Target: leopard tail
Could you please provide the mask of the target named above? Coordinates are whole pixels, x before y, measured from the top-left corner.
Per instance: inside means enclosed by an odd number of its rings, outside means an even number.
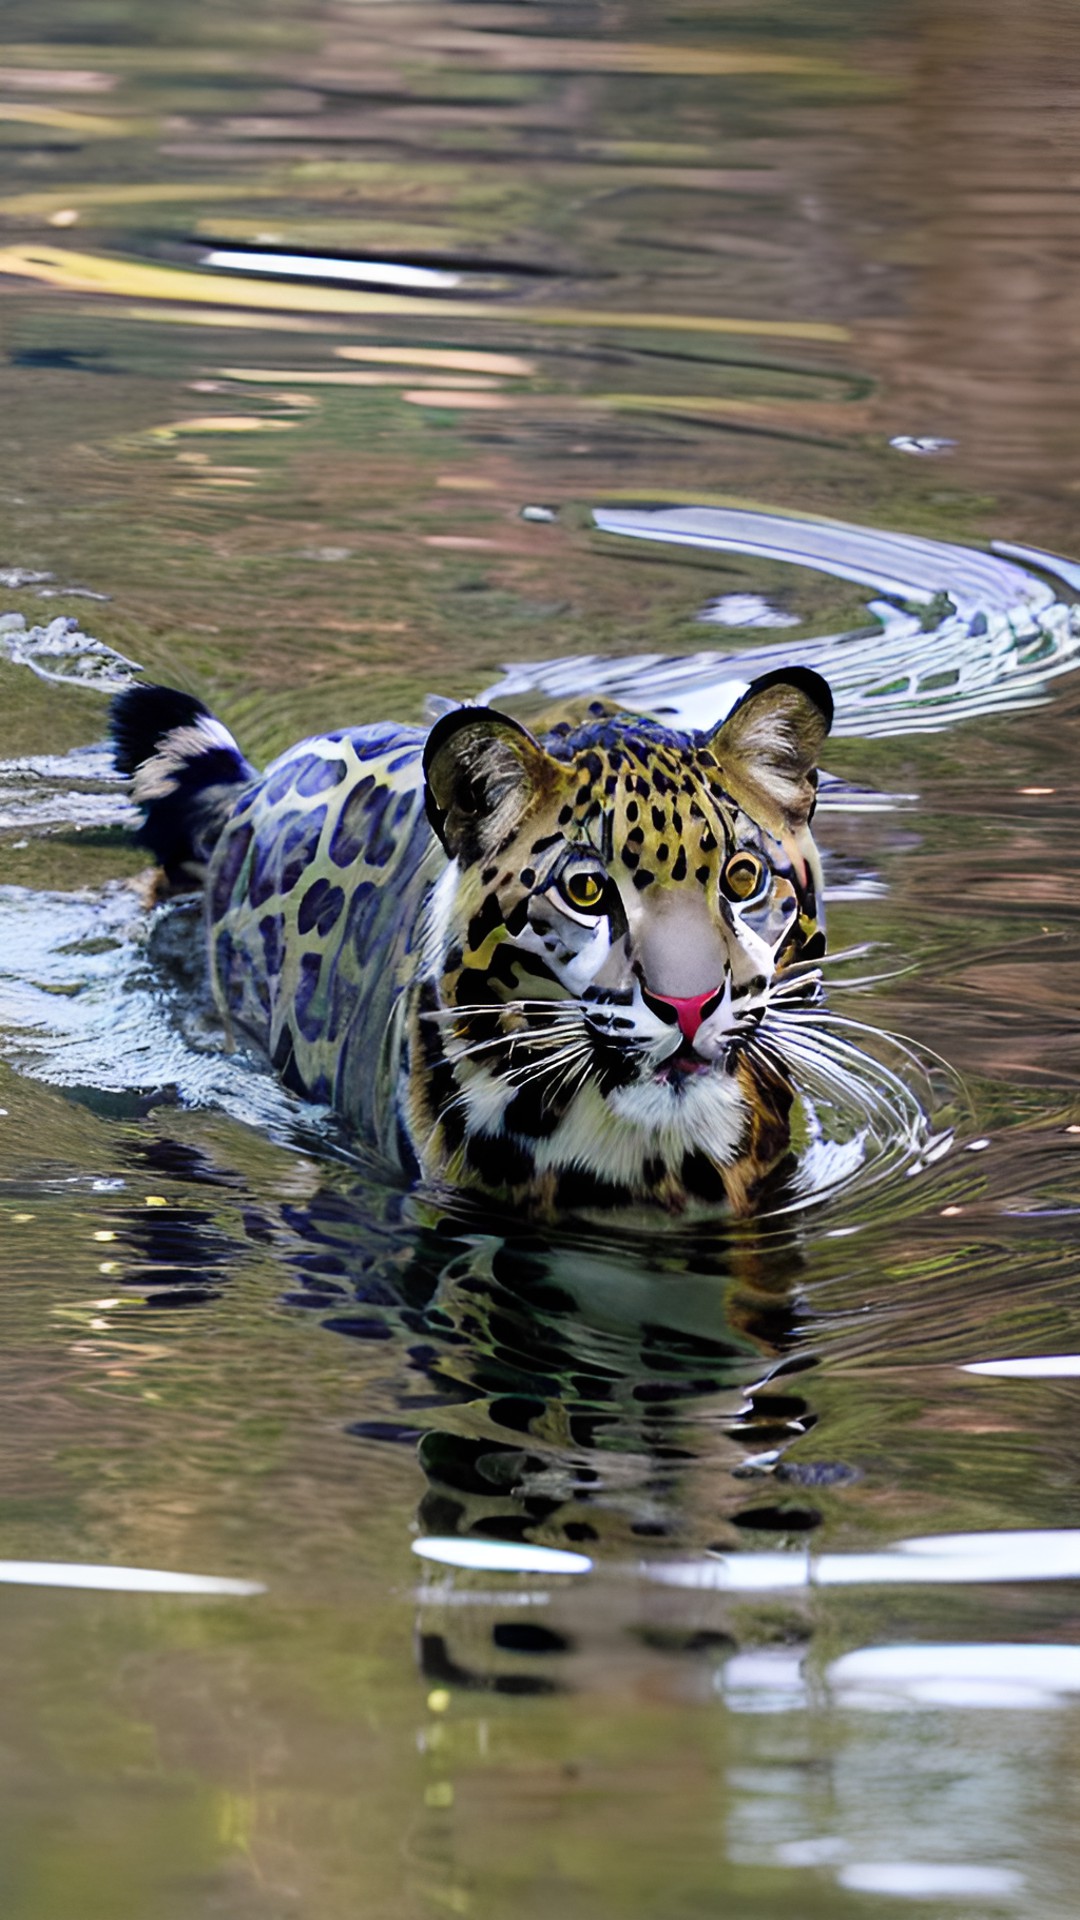
[[[212,850],[236,802],[238,789],[258,777],[229,732],[201,701],[183,692],[155,685],[137,685],[123,691],[112,703],[110,721],[116,769],[132,780],[132,798],[144,817],[135,837],[153,853],[173,887],[200,885]]]

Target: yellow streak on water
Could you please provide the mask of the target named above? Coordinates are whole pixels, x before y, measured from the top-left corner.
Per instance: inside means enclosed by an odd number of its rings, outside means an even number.
[[[225,275],[146,265],[132,261],[44,246],[0,249],[0,272],[82,292],[98,291],[140,298],[195,301],[258,310],[275,308],[309,313],[438,317],[444,322],[462,318],[506,322],[506,309],[495,303],[471,301],[445,302],[435,309],[429,300],[408,295],[366,292],[282,282],[240,283]],[[831,323],[780,321],[710,315],[664,314],[537,306],[514,309],[515,324],[715,333],[847,343],[849,330]]]
[[[86,137],[120,137],[153,130],[155,123],[147,120],[126,119],[92,114],[35,102],[0,102],[0,120],[48,126],[56,129],[74,132]]]
[[[192,416],[165,424],[148,430],[152,437],[171,438],[176,434],[216,432],[221,433],[278,432],[289,430],[295,423],[291,421],[251,416],[222,414],[218,415]]]
[[[82,183],[77,186],[18,194],[0,199],[0,213],[10,217],[46,218],[55,211],[75,204],[81,210],[114,206],[137,206],[193,200],[201,204],[209,200],[273,198],[280,191],[277,187],[249,181],[223,182],[186,180],[135,184],[114,182]],[[132,122],[117,122],[117,131],[130,131]],[[78,115],[79,124],[82,129],[88,116]]]
[[[393,346],[340,346],[333,349],[340,358],[384,362],[405,366],[423,366],[465,372],[503,375],[511,377],[527,377],[536,373],[535,364],[527,359],[507,354]]]

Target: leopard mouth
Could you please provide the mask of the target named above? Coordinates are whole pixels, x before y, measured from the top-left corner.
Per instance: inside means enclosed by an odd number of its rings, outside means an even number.
[[[712,1071],[718,1065],[716,1061],[703,1059],[693,1048],[690,1042],[684,1041],[675,1053],[667,1056],[656,1070],[654,1077],[658,1082],[678,1087],[693,1076]]]

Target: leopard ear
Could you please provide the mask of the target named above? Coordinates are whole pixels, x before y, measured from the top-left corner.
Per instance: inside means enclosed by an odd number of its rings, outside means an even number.
[[[493,709],[465,705],[442,716],[432,728],[424,749],[425,804],[429,822],[449,855],[471,861],[498,845],[517,823],[539,791],[546,790],[558,768],[537,740],[515,720]]]
[[[753,820],[776,838],[797,841],[808,826],[816,796],[818,755],[833,721],[833,699],[826,681],[810,668],[781,668],[756,679],[707,742],[718,763],[723,788]]]

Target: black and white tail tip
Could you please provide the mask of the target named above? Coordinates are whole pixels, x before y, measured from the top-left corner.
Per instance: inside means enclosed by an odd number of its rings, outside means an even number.
[[[148,847],[174,884],[189,884],[202,878],[207,860],[235,798],[235,789],[257,777],[229,732],[201,701],[180,691],[155,685],[136,685],[117,696],[111,707],[111,730],[116,770],[132,779],[132,798],[145,816],[135,838]]]

